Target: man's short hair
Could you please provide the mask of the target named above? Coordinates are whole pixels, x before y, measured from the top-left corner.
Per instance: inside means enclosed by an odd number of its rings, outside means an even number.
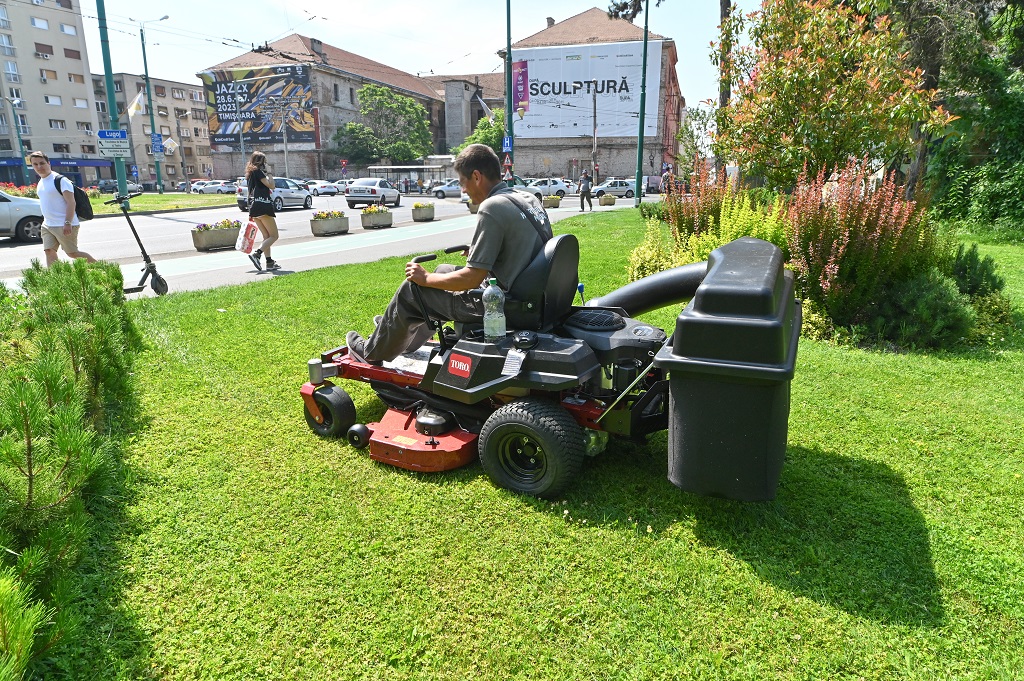
[[[474,171],[479,171],[484,177],[493,182],[499,182],[501,178],[501,164],[497,155],[491,147],[483,144],[471,144],[460,153],[454,162],[454,170],[461,177],[470,177]]]
[[[49,158],[44,152],[40,151],[34,151],[29,154],[29,162],[31,163],[31,158],[41,158],[48,163],[50,162]]]

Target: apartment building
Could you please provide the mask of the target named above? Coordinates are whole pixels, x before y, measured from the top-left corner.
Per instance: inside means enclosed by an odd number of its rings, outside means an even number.
[[[164,161],[160,163],[160,177],[164,190],[174,189],[180,181],[211,178],[213,172],[206,104],[201,85],[151,78],[153,113],[156,129],[166,147]],[[132,156],[126,160],[126,170],[130,179],[138,180],[148,191],[156,190],[157,178],[157,161],[152,149],[152,132],[144,76],[139,74],[116,73],[112,76],[119,126],[128,130]],[[102,128],[113,127],[106,104],[107,100],[105,80],[103,74],[92,74],[93,89],[97,102],[99,119]],[[141,109],[129,116],[126,109],[142,91]]]
[[[3,62],[3,91],[0,109],[0,181],[18,184],[34,182],[37,176],[24,163],[24,156],[34,149],[48,154],[55,169],[82,185],[94,184],[103,169],[109,177],[110,161],[98,156],[95,134],[98,125],[95,99],[89,80],[90,71],[80,8],[75,0],[0,0],[0,58]]]

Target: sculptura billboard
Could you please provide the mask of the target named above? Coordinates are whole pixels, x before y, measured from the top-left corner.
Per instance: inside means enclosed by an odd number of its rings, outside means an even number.
[[[514,136],[522,138],[550,138],[592,136],[595,118],[595,99],[598,137],[637,137],[638,131],[643,42],[630,42],[517,49],[513,51],[513,109],[523,109],[523,119],[514,119]],[[650,41],[648,47],[644,136],[656,136],[660,97],[662,41]]]

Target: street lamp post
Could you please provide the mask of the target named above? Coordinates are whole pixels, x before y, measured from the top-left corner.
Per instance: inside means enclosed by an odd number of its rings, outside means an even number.
[[[4,96],[3,98],[10,104],[12,117],[11,122],[15,129],[21,158],[20,169],[20,175],[23,186],[27,182],[25,166],[25,151],[21,131],[21,126],[15,108],[16,105],[22,101],[18,98],[12,98]]]
[[[153,148],[152,142],[157,134],[152,101],[152,91],[148,69],[144,28],[145,23],[156,22],[162,21],[168,19],[170,15],[165,15],[159,19],[137,22],[140,27],[140,37],[141,41],[144,66],[144,75],[151,130],[151,149],[154,153],[158,193],[163,194],[163,189],[161,171],[161,161],[156,159],[157,152]],[[132,22],[137,20],[130,19]]]

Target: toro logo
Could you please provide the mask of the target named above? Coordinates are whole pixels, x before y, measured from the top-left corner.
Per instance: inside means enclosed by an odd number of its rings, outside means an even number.
[[[472,361],[470,357],[456,354],[452,354],[449,359],[448,370],[451,374],[465,378],[469,378],[470,374]]]

